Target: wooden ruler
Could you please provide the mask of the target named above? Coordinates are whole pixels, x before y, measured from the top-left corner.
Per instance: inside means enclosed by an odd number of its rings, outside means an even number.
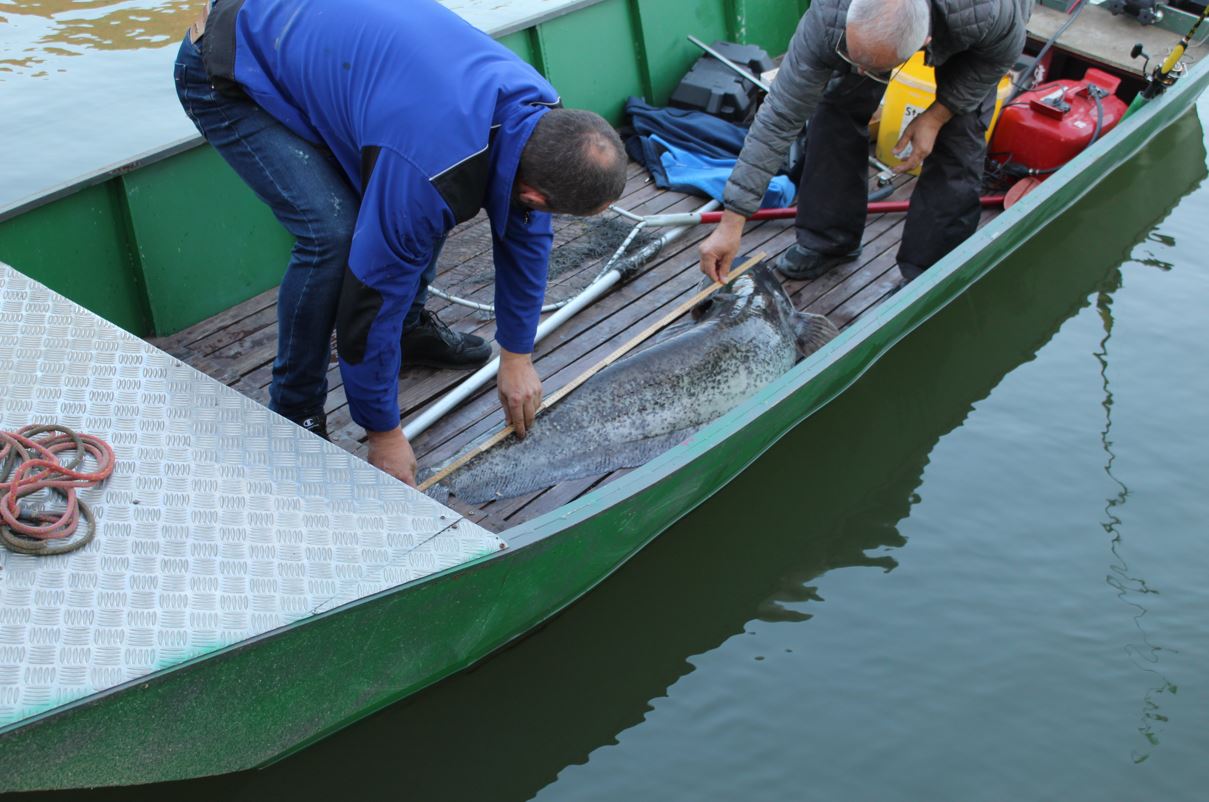
[[[651,336],[677,319],[725,285],[717,282],[700,291],[621,346],[543,401],[536,414],[545,411],[596,374],[628,353]],[[514,431],[514,426],[507,426],[476,447],[468,451],[419,485],[419,491],[425,491],[491,448],[498,444]],[[758,252],[730,274],[728,283],[765,259],[766,253]]]

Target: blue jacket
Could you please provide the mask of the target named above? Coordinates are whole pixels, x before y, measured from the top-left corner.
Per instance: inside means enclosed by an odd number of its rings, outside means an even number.
[[[372,431],[387,431],[399,425],[398,388],[402,323],[437,243],[452,227],[486,209],[491,225],[496,273],[497,343],[513,353],[531,353],[543,297],[552,238],[551,215],[523,209],[513,203],[513,187],[521,153],[540,117],[559,102],[557,93],[531,66],[434,0],[219,0],[208,23],[204,50],[211,75],[230,78],[258,104],[302,138],[328,146],[362,197],[337,319],[340,364],[353,421]]]

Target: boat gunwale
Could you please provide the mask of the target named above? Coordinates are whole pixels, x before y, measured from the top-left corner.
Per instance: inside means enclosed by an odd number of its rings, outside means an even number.
[[[0,224],[87,189],[160,162],[205,144],[199,133],[179,138],[163,145],[136,155],[132,158],[115,162],[31,195],[20,198],[5,206],[0,206]]]
[[[550,8],[524,16],[519,16],[507,23],[494,27],[484,27],[479,29],[497,39],[531,28],[549,21],[606,1],[607,0],[560,0],[563,4],[555,8]]]

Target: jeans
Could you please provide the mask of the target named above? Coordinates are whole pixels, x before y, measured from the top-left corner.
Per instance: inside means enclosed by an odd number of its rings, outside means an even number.
[[[180,103],[201,134],[270,209],[295,240],[278,295],[278,348],[272,371],[269,408],[296,422],[322,410],[328,390],[327,375],[331,362],[331,339],[360,199],[330,150],[299,137],[248,98],[225,95],[215,90],[204,69],[198,47],[186,36],[179,50],[175,68],[176,87]],[[443,241],[437,244],[404,323],[405,330],[418,324]]]
[[[860,247],[866,216],[868,189],[868,123],[886,89],[883,84],[849,71],[835,74],[809,123],[804,166],[800,183],[796,230],[798,245],[822,253],[842,256]],[[994,109],[994,89],[976,110],[955,116],[941,128],[930,156],[926,159],[911,198],[897,259],[903,276],[911,280],[975,232],[981,212],[979,198],[986,151],[985,133]],[[946,68],[942,65],[936,71],[942,81]]]

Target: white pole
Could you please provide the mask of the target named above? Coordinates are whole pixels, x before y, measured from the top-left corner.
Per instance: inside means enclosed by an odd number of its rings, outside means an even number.
[[[421,434],[454,408],[479,390],[497,375],[499,367],[499,358],[495,357],[489,362],[404,427],[404,434],[409,441]],[[535,344],[579,311],[603,295],[621,280],[624,271],[618,266],[599,277],[570,302],[540,324],[535,335]],[[683,226],[671,229],[647,245],[626,261],[639,260],[639,266],[689,230],[693,226]],[[716,201],[712,201],[699,209],[694,214],[714,210],[721,205]]]

